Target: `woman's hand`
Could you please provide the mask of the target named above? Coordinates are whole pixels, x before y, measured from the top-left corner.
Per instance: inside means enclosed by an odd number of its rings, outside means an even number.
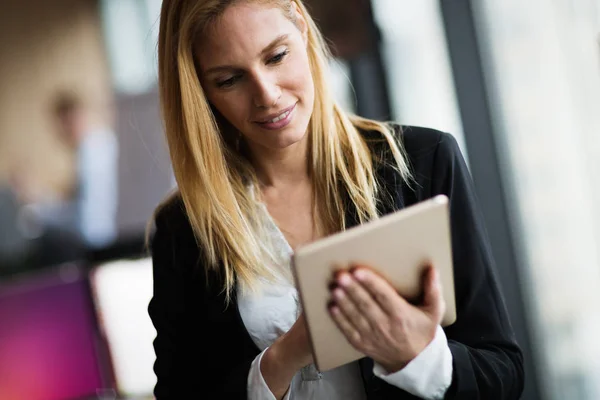
[[[283,398],[289,387],[291,380],[298,370],[307,365],[313,362],[312,349],[309,339],[304,314],[302,313],[289,331],[276,340],[267,350],[263,356],[260,367],[264,379],[267,385],[275,397],[279,399]]]
[[[310,342],[304,313],[301,313],[294,325],[279,339],[277,345],[281,347],[283,352],[286,356],[288,363],[298,370],[307,365],[313,362],[312,348]]]
[[[399,371],[427,347],[434,337],[436,330],[442,319],[445,309],[445,303],[442,296],[438,275],[434,268],[430,267],[425,276],[423,303],[417,306],[413,306],[400,296],[388,282],[370,269],[359,267],[351,268],[351,272],[344,271],[336,273],[335,285],[331,288],[332,300],[329,310],[334,321],[353,347],[370,357],[386,369],[388,373]]]

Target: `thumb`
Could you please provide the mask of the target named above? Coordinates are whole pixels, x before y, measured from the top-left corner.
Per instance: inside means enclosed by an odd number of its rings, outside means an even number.
[[[440,324],[445,312],[445,303],[442,294],[442,287],[437,270],[433,267],[429,267],[426,276],[424,284],[423,310],[429,314],[434,319],[436,323]]]

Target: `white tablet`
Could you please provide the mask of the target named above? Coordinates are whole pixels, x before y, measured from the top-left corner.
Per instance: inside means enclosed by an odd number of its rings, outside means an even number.
[[[456,318],[451,240],[447,196],[439,195],[368,223],[354,227],[297,249],[292,257],[292,267],[301,302],[306,318],[315,364],[320,371],[326,371],[366,356],[350,346],[329,315],[327,304],[331,298],[329,289],[336,266],[357,263],[370,266],[392,283],[401,295],[408,299],[420,299],[422,292],[422,279],[426,266],[433,265],[439,273],[446,309],[442,323],[443,327],[452,324]]]

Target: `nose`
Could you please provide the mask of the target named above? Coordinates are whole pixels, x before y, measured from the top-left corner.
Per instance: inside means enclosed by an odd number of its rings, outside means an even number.
[[[253,103],[256,108],[270,108],[277,105],[282,94],[281,89],[277,83],[275,77],[271,76],[267,73],[256,73],[253,78],[254,84]]]

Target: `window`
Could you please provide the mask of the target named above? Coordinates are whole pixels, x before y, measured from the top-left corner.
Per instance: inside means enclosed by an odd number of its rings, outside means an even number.
[[[330,62],[329,77],[329,81],[334,98],[345,111],[352,113],[356,113],[356,106],[355,95],[352,86],[349,68],[346,62],[340,59],[335,58]]]
[[[483,0],[473,4],[489,87],[495,125],[499,135],[507,186],[511,189],[512,213],[519,229],[518,244],[527,268],[526,290],[534,311],[536,340],[542,347],[537,364],[542,368],[546,399],[600,399],[600,311],[600,211],[597,206],[600,202],[600,104],[600,2],[596,0],[505,0],[501,1]]]
[[[437,0],[377,0],[372,2],[375,19],[383,34],[383,55],[387,69],[391,106],[394,117],[402,124],[430,127],[448,132],[455,136],[466,158],[467,155],[464,143],[462,125],[457,101],[439,4]]]
[[[147,92],[155,85],[157,76],[157,46],[160,9],[161,0],[101,0],[101,8],[104,36],[115,89],[120,93],[136,95]]]
[[[162,0],[101,0],[101,12],[103,23],[105,40],[115,88],[119,93],[133,95],[145,93],[156,85],[158,56],[157,51],[158,35]],[[347,111],[354,112],[355,108],[354,96],[351,87],[347,65],[341,60],[335,58],[330,65],[330,80],[335,97],[341,106]]]

